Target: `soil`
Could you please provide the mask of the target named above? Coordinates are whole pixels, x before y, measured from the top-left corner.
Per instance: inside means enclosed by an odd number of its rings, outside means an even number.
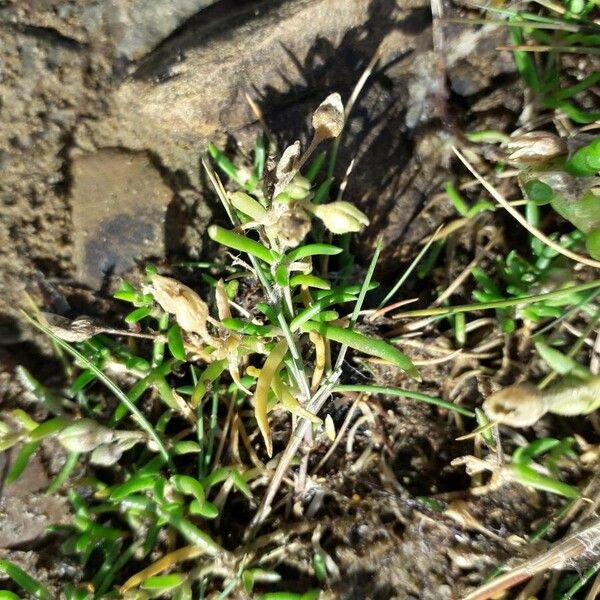
[[[27,403],[28,395],[15,376],[16,365],[25,364],[45,385],[61,387],[49,347],[18,316],[26,291],[45,311],[118,317],[123,311],[109,297],[123,275],[136,282],[148,260],[172,271],[174,262],[202,258],[207,224],[221,215],[201,173],[200,161],[210,140],[241,157],[247,156],[260,126],[244,96],[255,98],[280,146],[295,139],[306,140],[308,115],[329,92],[338,91],[346,98],[378,46],[382,50],[381,66],[370,80],[347,126],[338,161],[338,178],[354,163],[346,194],[370,216],[373,225],[357,243],[359,257],[369,257],[375,239],[381,235],[386,243],[378,277],[389,282],[417,254],[420,242],[454,212],[437,192],[449,176],[451,146],[466,130],[514,128],[522,108],[523,91],[509,53],[495,50],[506,39],[504,29],[448,24],[445,72],[432,46],[430,3],[422,0],[292,0],[285,2],[214,0],[11,0],[0,2],[0,202],[0,412]],[[460,421],[430,406],[371,399],[361,410],[369,418],[356,431],[353,449],[339,448],[312,479],[313,493],[304,499],[300,513],[318,512],[320,544],[334,559],[341,574],[330,591],[338,598],[447,600],[479,584],[492,568],[521,552],[504,539],[529,535],[532,523],[551,512],[551,499],[513,487],[481,497],[466,495],[469,482],[462,468],[448,465],[473,446],[455,439],[464,432]],[[44,530],[49,523],[64,523],[69,517],[63,496],[40,493],[57,467],[53,448],[44,448],[17,485],[0,486],[0,557],[9,557],[49,583],[81,576],[70,562],[51,561]],[[476,357],[425,366],[419,391],[474,403],[492,379],[490,366],[505,365],[502,342],[482,364]],[[405,291],[429,298],[439,283],[452,281],[468,263],[479,235],[487,225],[485,216],[449,249],[451,267],[434,273],[430,282],[416,280]],[[284,561],[287,589],[307,590],[311,580],[299,566],[310,547],[306,533],[291,538],[304,541],[296,561]],[[433,324],[419,341],[452,352],[452,342]],[[352,402],[347,398],[329,410],[337,428],[345,420]],[[245,525],[229,514],[223,521],[233,541]],[[410,386],[375,366],[377,380],[392,385]],[[420,497],[438,494],[443,512],[433,511]],[[329,447],[323,442],[310,453],[313,468]],[[408,346],[405,351],[416,359],[431,359],[430,352]],[[7,472],[12,457],[0,453],[0,478]],[[464,9],[447,3],[448,14],[463,15]],[[372,326],[376,332],[393,324],[383,319]],[[492,326],[485,340],[502,338]]]

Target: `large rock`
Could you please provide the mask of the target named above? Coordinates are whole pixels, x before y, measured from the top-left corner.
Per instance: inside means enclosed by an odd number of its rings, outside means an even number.
[[[110,113],[105,119],[83,122],[77,133],[78,143],[96,146],[118,145],[136,149],[151,148],[159,154],[164,165],[172,171],[183,170],[194,185],[199,185],[198,158],[209,140],[225,141],[225,132],[233,135],[245,146],[256,133],[256,119],[246,99],[247,94],[260,102],[269,123],[285,143],[291,143],[295,135],[304,130],[311,112],[328,93],[339,90],[346,100],[362,71],[379,46],[383,49],[382,62],[395,61],[429,45],[429,22],[428,3],[424,1],[402,2],[395,0],[355,0],[351,2],[336,0],[293,0],[285,3],[251,3],[248,8],[240,7],[214,22],[195,21],[145,58],[133,75],[124,82],[111,98]],[[390,123],[390,130],[396,131],[395,123]]]
[[[132,268],[139,259],[155,257],[164,255],[164,241],[163,228],[168,205],[174,195],[144,152],[131,153],[116,149],[106,149],[90,154],[85,154],[74,158],[71,169],[72,183],[71,199],[74,236],[74,257],[78,279],[87,285],[98,288],[107,275],[118,275]]]

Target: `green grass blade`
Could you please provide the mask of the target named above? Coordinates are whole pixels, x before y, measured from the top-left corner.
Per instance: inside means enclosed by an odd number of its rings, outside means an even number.
[[[413,391],[400,388],[374,385],[338,385],[333,388],[334,392],[342,393],[351,392],[377,394],[404,397],[430,404],[435,405],[471,418],[475,418],[475,413],[470,410],[439,398]]]
[[[13,563],[7,560],[0,560],[0,571],[3,572],[18,585],[29,594],[30,594],[37,600],[52,600],[52,596],[47,588],[31,577],[23,570]]]
[[[32,441],[34,442],[29,442],[23,445],[13,463],[13,464],[5,478],[5,484],[9,485],[17,480],[21,475],[27,466],[30,459],[39,447],[41,442],[39,441]]]
[[[524,296],[503,300],[475,304],[459,305],[447,307],[440,307],[425,309],[419,309],[396,314],[394,319],[415,318],[434,316],[442,316],[465,312],[501,308],[506,308],[521,305],[525,305],[556,298],[570,294],[597,288],[600,287],[600,280],[595,280],[586,283],[563,288],[542,294],[528,296]]]
[[[95,375],[115,396],[132,414],[133,417],[141,428],[147,433],[150,438],[156,445],[162,456],[170,463],[171,459],[167,450],[162,441],[150,423],[143,414],[130,400],[127,396],[108,376],[68,343],[61,339],[53,333],[46,327],[29,316],[25,312],[25,317],[31,322],[34,327],[41,331],[55,342],[61,348],[86,367],[92,371]]]

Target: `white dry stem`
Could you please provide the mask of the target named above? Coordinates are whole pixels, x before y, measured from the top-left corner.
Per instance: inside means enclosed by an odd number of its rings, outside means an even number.
[[[585,527],[554,544],[548,550],[533,558],[528,560],[518,567],[496,578],[467,595],[461,600],[486,600],[490,599],[539,573],[552,569],[561,570],[567,567],[576,565],[583,558],[597,558],[600,550],[600,520],[595,520],[592,524]]]

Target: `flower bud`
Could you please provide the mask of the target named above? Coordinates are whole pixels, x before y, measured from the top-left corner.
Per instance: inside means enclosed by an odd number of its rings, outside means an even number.
[[[62,445],[68,450],[72,452],[90,452],[99,446],[111,442],[114,438],[114,431],[99,424],[95,421],[91,419],[79,419],[58,433],[57,438]]]
[[[284,192],[288,195],[290,199],[298,201],[307,199],[310,194],[310,182],[300,175],[296,175],[290,184],[285,188]]]
[[[333,93],[328,96],[319,106],[313,114],[312,123],[316,136],[321,139],[336,138],[341,132],[344,125],[344,108],[339,93]]]
[[[257,222],[262,224],[266,219],[266,210],[258,201],[247,194],[239,191],[229,194],[229,200],[234,207]]]
[[[362,227],[369,224],[369,220],[365,214],[349,202],[343,201],[335,201],[330,203],[321,205],[308,205],[307,208],[313,212],[313,214],[323,221],[324,225],[334,234],[341,234],[360,231]]]
[[[545,413],[547,409],[541,391],[531,384],[522,383],[509,386],[489,396],[483,403],[483,408],[486,414],[491,420],[514,427],[528,427],[536,423]]]
[[[509,159],[516,162],[531,163],[537,163],[546,161],[567,153],[567,146],[565,141],[557,135],[543,131],[533,131],[511,138],[508,143],[508,149],[513,152],[509,157]]]

